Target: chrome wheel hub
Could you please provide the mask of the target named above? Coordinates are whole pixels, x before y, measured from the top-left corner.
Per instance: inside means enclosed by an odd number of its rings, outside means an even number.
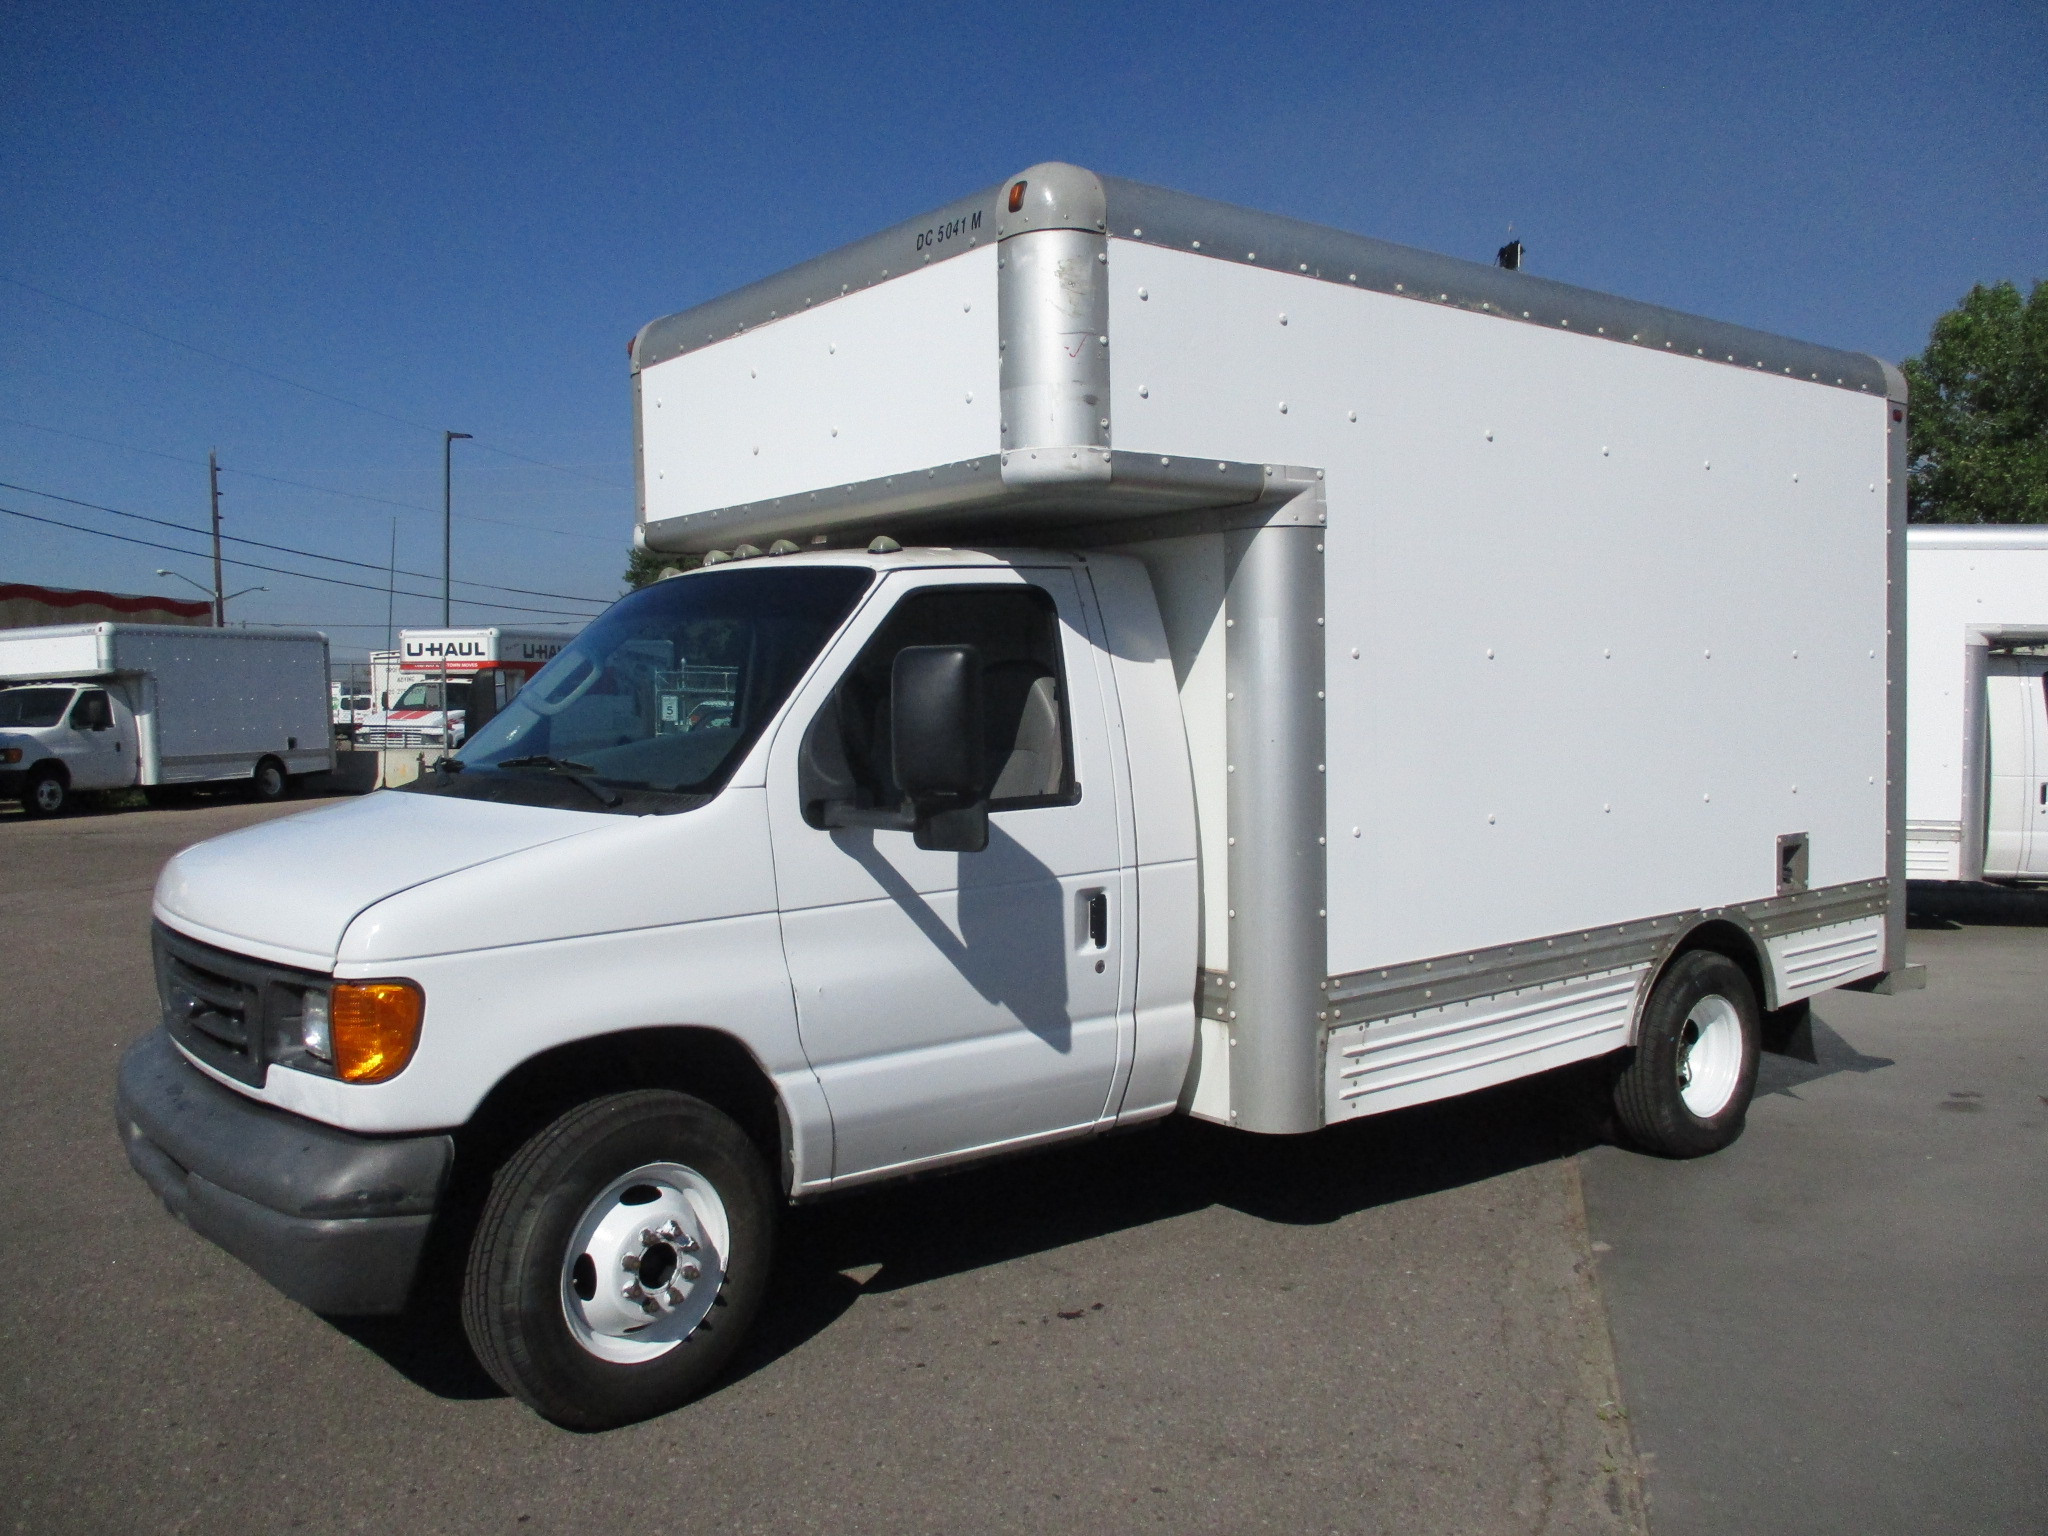
[[[613,1181],[587,1206],[571,1234],[562,1270],[562,1302],[571,1331],[585,1350],[614,1364],[648,1361],[678,1346],[702,1325],[723,1284],[730,1241],[730,1221],[714,1187],[701,1174],[678,1163],[643,1164]]]

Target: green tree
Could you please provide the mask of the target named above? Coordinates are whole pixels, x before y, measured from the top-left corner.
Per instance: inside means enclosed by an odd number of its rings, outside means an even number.
[[[659,579],[666,570],[680,571],[692,569],[701,563],[701,557],[694,555],[662,555],[642,550],[636,546],[630,551],[628,564],[623,574],[623,579],[628,590],[637,590]]]
[[[1914,521],[1960,523],[2048,523],[2048,282],[2036,282],[2025,299],[2010,281],[1991,286],[1975,285],[1961,303],[1935,321],[1925,353],[1902,364],[1911,391],[1909,435],[1909,508]]]

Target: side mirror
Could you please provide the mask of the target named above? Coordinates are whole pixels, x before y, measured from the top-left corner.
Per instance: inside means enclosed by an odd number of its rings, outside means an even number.
[[[927,850],[977,852],[987,846],[988,826],[982,663],[978,648],[967,645],[906,646],[894,659],[891,683],[892,766],[895,779],[915,810],[914,841]]]

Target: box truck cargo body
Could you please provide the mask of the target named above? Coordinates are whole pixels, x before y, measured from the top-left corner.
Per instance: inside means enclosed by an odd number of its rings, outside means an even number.
[[[1708,1153],[1739,1135],[1765,1027],[1827,987],[1910,985],[1903,947],[1903,381],[1881,362],[1047,164],[973,198],[641,331],[633,350],[644,547],[704,562],[623,600],[569,645],[452,761],[403,792],[238,834],[179,856],[157,891],[166,1026],[123,1065],[122,1117],[133,1160],[173,1206],[308,1304],[361,1311],[402,1304],[430,1212],[463,1147],[512,1148],[469,1248],[468,1328],[488,1368],[542,1413],[588,1425],[656,1412],[708,1380],[761,1293],[773,1194],[794,1199],[1181,1112],[1251,1132],[1297,1133],[1600,1057],[1631,1139],[1670,1156]],[[275,1242],[232,1241],[193,1189],[243,1164],[176,1114],[200,1084],[221,1122],[284,1112],[325,1126],[328,1186],[405,1159],[404,1198],[308,1245],[284,1188],[243,1191],[276,1215]],[[282,967],[305,998],[231,1045],[179,1014],[180,978]],[[382,839],[397,863],[309,886],[283,873]]]
[[[34,815],[60,812],[74,791],[140,787],[150,791],[245,780],[265,799],[285,794],[291,776],[333,768],[326,636],[312,631],[254,631],[105,622],[0,631],[0,796],[19,799]]]
[[[2048,527],[1924,525],[1909,529],[1909,745],[1907,818],[1908,876],[1914,879],[2048,881],[2048,632]]]

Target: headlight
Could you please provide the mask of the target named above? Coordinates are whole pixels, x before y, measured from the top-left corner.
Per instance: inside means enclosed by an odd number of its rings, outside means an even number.
[[[329,1001],[325,991],[309,990],[303,994],[301,1017],[301,1042],[307,1053],[324,1062],[333,1061]]]
[[[385,1081],[404,1069],[417,1046],[424,1009],[424,992],[411,981],[335,982],[329,998],[329,1032],[333,1064],[338,1076],[347,1081],[370,1083]]]

